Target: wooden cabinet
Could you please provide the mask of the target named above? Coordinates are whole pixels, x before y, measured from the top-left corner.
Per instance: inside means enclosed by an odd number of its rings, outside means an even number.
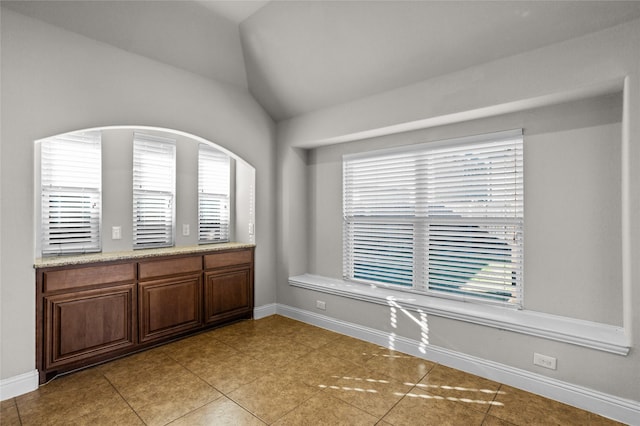
[[[139,281],[138,292],[139,308],[140,342],[146,342],[198,328],[202,325],[202,257],[192,257],[154,261],[139,264]]]
[[[41,383],[49,378],[46,372],[71,369],[118,354],[127,352],[137,344],[137,332],[135,316],[137,308],[136,293],[136,264],[126,263],[112,263],[99,265],[38,269],[37,278],[37,360]]]
[[[91,365],[205,329],[240,319],[253,317],[253,247],[236,249],[203,252],[186,255],[171,255],[138,260],[134,259],[86,264],[38,268],[36,273],[37,297],[36,323],[37,327],[37,364],[41,384],[60,373]]]
[[[44,339],[47,344],[45,351],[45,367],[49,369],[76,362],[121,349],[129,348],[135,344],[135,327],[132,314],[135,310],[135,299],[134,284],[129,284],[100,289],[52,295],[44,298],[45,335]]]
[[[213,323],[223,321],[228,317],[248,312],[253,309],[251,282],[251,271],[247,268],[242,269],[232,270],[221,272],[205,272],[205,318],[207,323]]]
[[[232,317],[250,314],[253,309],[253,251],[244,250],[212,254],[204,256],[205,277],[204,302],[205,321],[208,325],[222,322]]]

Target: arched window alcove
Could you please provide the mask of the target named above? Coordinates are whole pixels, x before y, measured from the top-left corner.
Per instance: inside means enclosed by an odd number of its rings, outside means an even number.
[[[151,247],[186,246],[224,242],[255,243],[255,168],[231,151],[207,139],[178,130],[144,126],[110,126],[78,130],[45,138],[35,141],[35,257],[93,252],[114,252]]]

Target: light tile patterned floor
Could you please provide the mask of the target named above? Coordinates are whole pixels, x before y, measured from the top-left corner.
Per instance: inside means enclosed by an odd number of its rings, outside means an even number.
[[[437,364],[279,316],[273,316],[255,321],[245,321],[188,338],[86,370],[58,378],[34,392],[2,402],[0,424],[5,425],[266,425],[535,425],[604,425],[616,423],[594,414]]]

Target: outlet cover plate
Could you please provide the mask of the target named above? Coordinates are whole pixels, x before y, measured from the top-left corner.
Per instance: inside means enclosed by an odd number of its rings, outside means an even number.
[[[119,240],[122,238],[121,227],[122,226],[112,226],[112,239],[115,240]]]
[[[557,358],[537,353],[534,353],[533,364],[549,369],[556,370],[557,364]]]

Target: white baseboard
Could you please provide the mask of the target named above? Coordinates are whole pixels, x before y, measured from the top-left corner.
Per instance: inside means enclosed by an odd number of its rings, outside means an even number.
[[[33,371],[8,378],[0,380],[0,400],[3,401],[38,389],[39,383],[39,375],[37,370],[33,370]]]
[[[270,303],[272,304],[263,305],[259,307],[255,307],[253,317],[254,315],[254,319],[259,319],[272,315],[276,314],[277,307],[277,303]]]
[[[565,403],[631,425],[640,425],[640,402],[622,398],[534,373],[436,346],[422,344],[415,340],[393,335],[389,333],[285,305],[277,304],[276,309],[277,314],[366,341],[388,347],[391,341],[396,350],[454,368]]]
[[[273,303],[254,308],[254,319],[260,319],[277,313],[284,316],[379,345],[388,346],[392,342],[396,350],[416,356],[511,386],[534,393],[632,425],[640,425],[640,402],[622,398],[512,367],[447,349],[429,345],[421,345],[418,341],[398,336],[394,336],[389,333],[281,304]],[[0,380],[0,400],[4,400],[30,392],[38,389],[38,371],[34,370],[20,375]]]

